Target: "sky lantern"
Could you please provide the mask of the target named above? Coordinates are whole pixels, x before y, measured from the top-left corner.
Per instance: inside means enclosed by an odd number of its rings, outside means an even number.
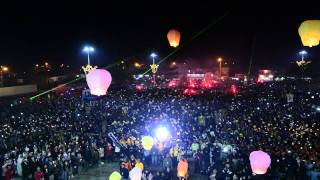
[[[251,168],[253,173],[258,174],[265,174],[271,163],[271,159],[269,155],[266,153],[262,151],[254,151],[250,153],[250,157],[249,157]]]
[[[132,169],[129,173],[130,180],[141,180],[142,174],[142,170],[136,167]]]
[[[120,173],[116,171],[115,171],[109,176],[109,180],[121,180],[122,177]]]
[[[146,150],[151,150],[154,143],[154,141],[152,137],[150,136],[143,136],[141,141],[142,143],[143,148]]]
[[[307,20],[303,22],[302,22],[298,30],[301,40],[304,46],[308,46],[310,47],[319,45],[320,37],[320,20]]]
[[[86,77],[86,80],[90,90],[90,93],[93,95],[101,96],[102,95],[106,95],[108,89],[111,83],[112,79],[111,75],[107,70],[103,69],[96,69],[89,72]]]
[[[175,47],[175,48],[179,46],[181,35],[179,31],[174,29],[173,29],[169,31],[167,35],[167,38],[171,47]]]
[[[184,159],[183,159],[179,161],[177,169],[177,176],[180,177],[187,177],[188,173],[188,162]]]

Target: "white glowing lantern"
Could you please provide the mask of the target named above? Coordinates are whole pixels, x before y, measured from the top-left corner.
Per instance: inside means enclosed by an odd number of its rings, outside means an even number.
[[[89,72],[86,77],[86,80],[90,90],[90,93],[93,95],[101,96],[102,95],[106,95],[108,89],[111,83],[112,79],[111,75],[107,70],[103,69],[96,69]]]
[[[254,151],[250,153],[250,157],[249,157],[251,168],[253,173],[258,174],[265,174],[271,163],[271,159],[269,155],[266,153],[262,151]]]
[[[136,167],[132,169],[129,173],[130,180],[141,180],[142,174],[142,170]]]

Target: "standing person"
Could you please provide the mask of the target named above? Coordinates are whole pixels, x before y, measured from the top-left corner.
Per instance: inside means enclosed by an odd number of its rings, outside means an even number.
[[[37,167],[37,170],[34,174],[34,179],[37,180],[44,180],[44,174],[41,170],[40,167]]]
[[[100,147],[98,150],[99,153],[99,157],[101,162],[99,163],[103,164],[104,156],[104,148]]]
[[[6,165],[6,163],[3,167],[3,170],[4,180],[12,180],[14,176],[14,174],[15,174],[13,169],[12,169],[11,165]]]
[[[133,154],[132,156],[131,154],[131,158],[129,162],[131,163],[131,168],[134,168],[136,164],[136,159]]]
[[[169,155],[170,154],[167,154],[163,161],[162,167],[164,171],[165,170],[169,169],[171,172],[173,168],[172,169],[173,165],[172,167],[172,160]]]
[[[115,149],[114,153],[115,151],[115,160],[117,160],[121,157],[120,156],[121,149],[118,145],[114,144]]]
[[[62,172],[62,180],[68,180],[69,178],[68,179],[69,175],[68,170],[69,169],[69,165],[67,161],[65,161],[62,166],[61,168]]]
[[[122,180],[128,180],[129,176],[129,171],[126,166],[125,163],[123,163],[121,164],[120,173],[122,177]]]
[[[157,165],[158,164],[158,160],[157,156],[158,158],[158,153],[156,148],[154,146],[151,151],[151,157],[152,161],[151,164],[153,165]]]
[[[28,180],[28,176],[29,176],[31,169],[30,171],[30,167],[27,159],[24,159],[22,163],[22,174],[23,180]]]
[[[19,154],[17,161],[17,173],[21,178],[23,174],[22,173],[22,165],[23,159],[22,154]]]
[[[110,143],[106,143],[108,144],[105,146],[104,152],[104,156],[108,162],[111,162],[113,153],[113,148],[111,144]]]
[[[50,178],[51,173],[49,168],[47,164],[45,164],[44,167],[44,180],[49,180]]]

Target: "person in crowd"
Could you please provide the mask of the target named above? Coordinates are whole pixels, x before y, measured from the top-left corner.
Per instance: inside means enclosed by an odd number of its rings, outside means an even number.
[[[128,180],[129,176],[129,171],[128,166],[127,168],[125,163],[123,163],[121,164],[120,173],[122,177],[122,180]]]
[[[44,174],[41,170],[40,167],[37,167],[37,170],[34,174],[34,179],[37,180],[44,180],[45,179],[45,175]]]

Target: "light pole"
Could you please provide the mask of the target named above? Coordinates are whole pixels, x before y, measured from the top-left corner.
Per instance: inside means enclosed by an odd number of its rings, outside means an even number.
[[[94,67],[90,65],[90,53],[93,52],[94,52],[94,48],[91,46],[86,46],[82,49],[84,50],[82,51],[87,53],[87,64],[86,66],[82,66],[82,68],[84,71],[86,75],[91,71],[96,69],[97,67],[98,66],[94,66]]]
[[[149,56],[151,56],[153,60],[153,64],[155,64],[155,57],[156,57],[158,56],[154,53],[153,53]]]
[[[155,85],[156,83],[155,78],[156,80],[155,75],[158,69],[159,65],[155,63],[155,59],[157,56],[157,54],[153,53],[150,55],[152,58],[153,62],[150,66],[153,74],[153,80]]]
[[[8,67],[4,66],[0,66],[0,83],[1,81],[0,86],[2,87],[4,83],[3,82],[4,76],[3,78],[3,73],[8,71],[10,69]]]
[[[304,50],[300,51],[299,53],[301,56],[302,61],[304,61],[304,55],[306,55],[308,53]]]
[[[94,48],[91,46],[85,46],[83,49],[83,51],[87,53],[87,57],[88,65],[90,65],[90,52],[94,52]]]
[[[217,60],[219,64],[219,75],[221,79],[222,76],[222,62],[223,60],[220,56]]]

